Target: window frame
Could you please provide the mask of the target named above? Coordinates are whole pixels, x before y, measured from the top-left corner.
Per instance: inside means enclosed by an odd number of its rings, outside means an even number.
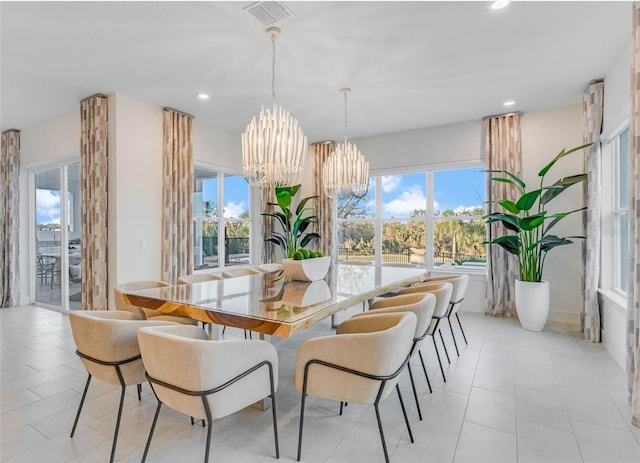
[[[194,210],[193,219],[194,222],[199,219],[217,222],[218,237],[217,235],[218,257],[218,267],[196,268],[195,263],[192,270],[194,273],[210,271],[214,269],[217,271],[232,267],[237,267],[245,265],[250,265],[255,263],[257,254],[256,242],[256,221],[255,212],[256,196],[255,189],[247,184],[248,192],[248,204],[249,218],[230,218],[224,217],[224,180],[225,176],[235,176],[242,177],[241,172],[225,168],[202,162],[194,162],[193,166],[194,172],[194,185],[192,194],[195,194],[195,169],[205,170],[212,174],[216,174],[217,178],[217,196],[216,215],[212,216],[196,215]],[[226,227],[227,223],[247,223],[249,227],[249,262],[246,264],[226,265],[226,251],[225,247]],[[214,178],[212,176],[202,178]]]
[[[478,268],[457,266],[442,268],[434,267],[435,261],[433,253],[434,245],[434,225],[435,221],[452,220],[479,220],[481,216],[467,216],[443,217],[434,215],[435,185],[435,172],[449,170],[459,170],[472,168],[485,169],[484,160],[463,162],[445,163],[432,166],[422,166],[389,170],[372,171],[371,177],[375,179],[375,212],[374,217],[358,218],[346,218],[336,217],[336,246],[339,251],[340,244],[338,230],[342,222],[367,223],[373,223],[375,236],[374,265],[382,265],[382,235],[384,223],[397,222],[424,221],[426,226],[425,247],[425,268],[437,271],[444,271],[454,273],[470,273],[483,275],[487,272],[486,265]],[[424,217],[402,217],[390,218],[382,217],[382,183],[381,178],[385,176],[398,175],[418,174],[423,172],[425,179],[426,213]]]
[[[621,174],[626,168],[627,176],[629,175],[628,166],[622,166],[620,161],[621,151],[621,139],[623,134],[627,133],[627,149],[630,149],[629,141],[630,133],[630,127],[626,126],[616,133],[611,141],[612,147],[613,174],[612,197],[613,202],[612,207],[613,219],[613,265],[614,269],[613,276],[612,289],[622,295],[626,296],[627,292],[628,276],[628,258],[623,256],[624,252],[624,248],[628,248],[629,204],[629,197],[626,198],[626,206],[621,205],[623,195],[628,195],[628,192],[620,192],[620,184]],[[620,221],[622,217],[626,217],[627,230],[625,236],[627,243],[623,243],[621,239],[622,235],[622,231],[620,227]],[[626,274],[627,280],[622,288],[622,273]],[[630,153],[627,153],[627,160],[629,160]]]

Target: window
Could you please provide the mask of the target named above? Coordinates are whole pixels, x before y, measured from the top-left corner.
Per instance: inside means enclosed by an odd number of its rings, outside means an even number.
[[[430,268],[434,266],[476,268],[484,268],[486,259],[485,238],[485,228],[482,218],[484,214],[485,175],[480,166],[472,168],[379,176],[371,179],[369,192],[364,199],[342,198],[337,201],[339,260],[366,260],[379,263],[392,262],[407,262]]]
[[[614,227],[614,288],[619,291],[626,293],[627,288],[628,270],[628,218],[629,212],[628,208],[629,188],[629,130],[628,128],[615,137],[613,144],[613,154],[615,169],[615,189],[613,201]]]
[[[194,270],[247,264],[251,262],[250,241],[251,233],[250,208],[250,188],[243,176],[226,174],[201,167],[194,167]]]

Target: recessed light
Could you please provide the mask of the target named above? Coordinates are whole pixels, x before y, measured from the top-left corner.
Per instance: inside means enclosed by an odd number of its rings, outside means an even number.
[[[504,0],[497,0],[492,3],[490,7],[491,9],[496,10],[504,8],[510,3],[510,1]]]
[[[207,100],[211,97],[207,94],[203,93],[198,93],[197,96],[199,99],[203,100]]]
[[[511,106],[515,104],[516,102],[513,100],[508,100],[503,103],[504,106]]]

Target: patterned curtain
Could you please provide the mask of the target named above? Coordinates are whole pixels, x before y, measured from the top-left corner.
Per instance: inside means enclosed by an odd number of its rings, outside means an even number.
[[[19,220],[19,185],[20,163],[20,131],[12,129],[2,133],[1,144],[0,173],[0,287],[0,308],[19,306],[19,249],[18,242]]]
[[[634,1],[633,8],[633,34],[634,48],[632,65],[631,90],[631,99],[632,119],[630,125],[631,136],[630,153],[631,164],[630,177],[629,246],[629,279],[627,295],[628,322],[627,343],[627,365],[629,396],[629,400],[632,410],[632,423],[640,428],[640,243],[638,235],[640,231],[640,141],[638,137],[640,133],[640,3]]]
[[[162,202],[163,208],[162,231],[162,279],[173,284],[177,283],[178,277],[192,272],[193,250],[192,226],[193,180],[192,125],[193,117],[166,107],[163,113],[163,187]]]
[[[599,141],[602,129],[603,111],[604,81],[594,81],[587,88],[583,97],[583,143],[593,143],[588,150],[588,154],[585,159],[585,172],[589,173],[587,182],[584,186],[584,195],[587,199],[586,223],[583,223],[585,240],[582,245],[583,260],[585,264],[584,285],[584,335],[586,340],[590,342],[600,342],[600,313],[597,290],[599,286],[601,233],[601,146]]]
[[[487,275],[485,308],[487,315],[511,317],[516,317],[515,300],[515,280],[518,276],[518,267],[516,257],[498,246],[488,246],[487,253]],[[519,176],[521,175],[521,140],[520,115],[516,113],[490,117],[485,119],[485,142],[487,169],[496,170],[507,170]],[[500,182],[492,182],[487,174],[487,213],[496,212],[499,206],[492,203],[494,198],[509,199],[515,202],[518,198],[517,190],[509,184]],[[487,239],[491,240],[505,234],[506,230],[500,222],[487,225]]]
[[[82,255],[81,260],[81,305],[84,310],[108,310],[108,257],[107,253],[108,247],[107,219],[108,213],[108,128],[107,97],[103,95],[94,95],[80,102],[81,132],[80,154],[81,160],[81,214],[83,221],[81,228]]]
[[[316,231],[321,237],[317,245],[317,249],[327,256],[334,256],[333,259],[337,263],[337,249],[334,249],[334,200],[328,197],[324,194],[322,182],[322,166],[330,154],[334,146],[334,142],[323,142],[314,144],[312,146],[314,150],[314,185],[313,194],[320,196],[316,200],[316,214],[318,218],[318,222],[316,225]]]
[[[263,263],[275,263],[276,259],[275,247],[276,245],[263,238],[269,237],[275,229],[275,219],[268,217],[262,217],[262,237],[263,235],[261,250],[262,250],[261,261]],[[273,212],[274,208],[275,207],[267,205],[268,201],[272,203],[276,201],[274,189],[272,188],[261,188],[261,203],[262,205],[261,212]]]

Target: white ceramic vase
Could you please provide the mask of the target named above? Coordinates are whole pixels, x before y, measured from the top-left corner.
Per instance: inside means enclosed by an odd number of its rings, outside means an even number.
[[[550,302],[549,281],[535,282],[530,282],[515,280],[515,292],[516,306],[518,317],[523,328],[530,331],[542,331],[548,319]]]
[[[287,259],[283,259],[282,262],[283,269],[288,278],[295,281],[315,281],[325,278],[332,260],[330,256],[324,256],[322,257],[301,260]]]

